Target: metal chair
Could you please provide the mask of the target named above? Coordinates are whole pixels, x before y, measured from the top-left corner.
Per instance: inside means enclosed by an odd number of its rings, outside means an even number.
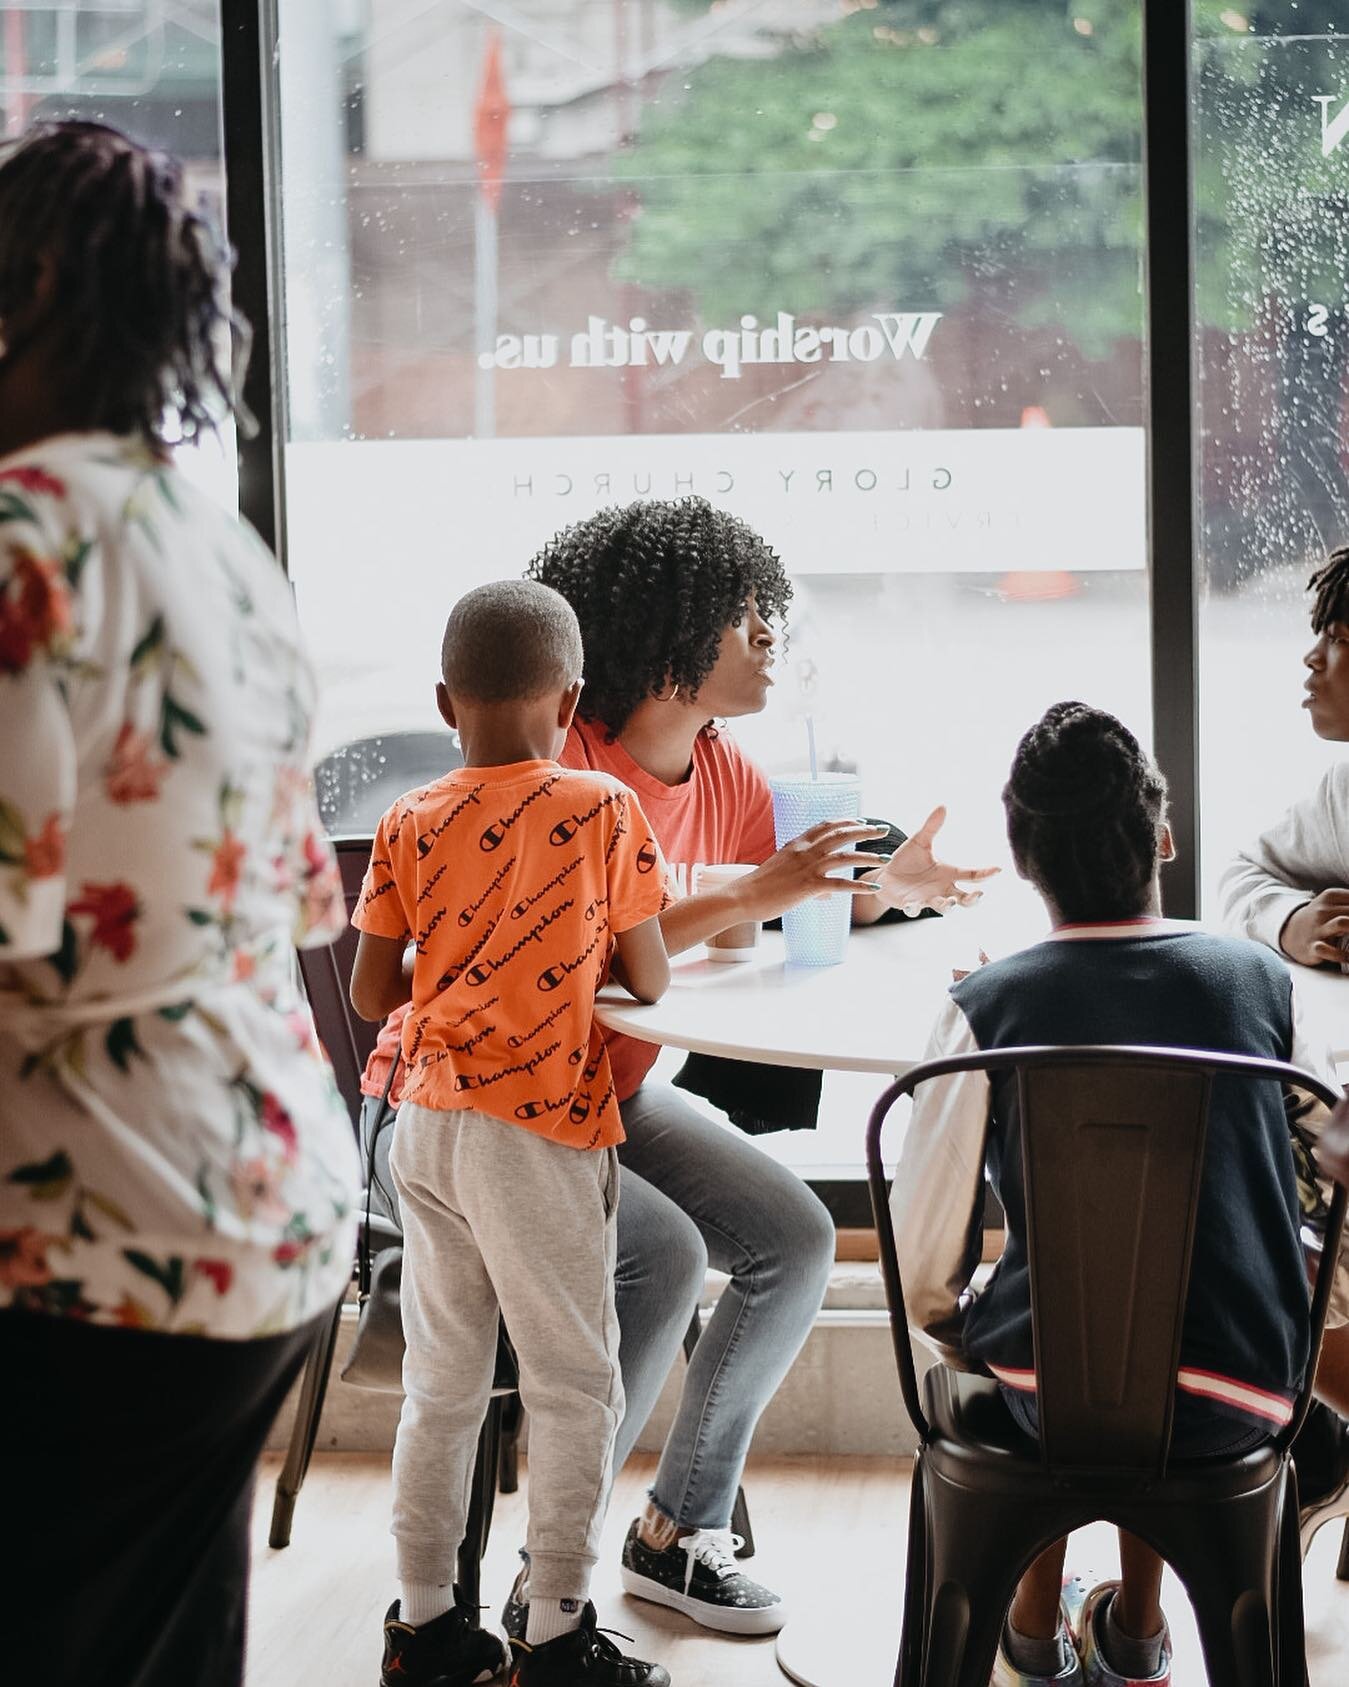
[[[348,1106],[359,1142],[362,1072],[379,1030],[358,1017],[350,1005],[348,989],[358,936],[349,924],[330,946],[300,952],[299,961],[320,1041],[329,1055],[339,1089]],[[457,1579],[469,1604],[477,1603],[480,1561],[488,1539],[498,1482],[503,1492],[516,1491],[516,1444],[522,1419],[513,1357],[503,1336],[498,1348],[497,1372],[490,1403],[480,1436],[465,1537],[459,1553]],[[288,1451],[276,1484],[269,1542],[274,1549],[288,1545],[296,1502],[309,1466],[332,1367],[341,1312],[341,1303],[315,1340],[306,1363]],[[367,836],[333,838],[348,914],[355,908],[373,841]],[[372,1252],[401,1241],[400,1230],[388,1217],[370,1213]],[[362,1225],[366,1222],[362,1198]]]
[[[1172,1412],[1212,1081],[1276,1081],[1305,1090],[1332,1107],[1340,1097],[1311,1074],[1283,1063],[1220,1053],[1113,1046],[1012,1048],[924,1062],[886,1089],[872,1109],[867,1132],[867,1168],[901,1392],[920,1441],[912,1482],[904,1613],[895,1687],[987,1687],[1004,1615],[1021,1574],[1049,1544],[1089,1521],[1107,1519],[1151,1543],[1175,1568],[1195,1608],[1210,1681],[1229,1687],[1302,1687],[1305,1665],[1296,1483],[1287,1449],[1305,1417],[1345,1212],[1345,1190],[1334,1194],[1310,1307],[1311,1349],[1305,1380],[1288,1425],[1273,1440],[1237,1457],[1168,1464]],[[894,1103],[931,1078],[976,1069],[1013,1076],[1019,1097],[1040,1444],[1021,1434],[992,1379],[936,1364],[927,1374],[920,1402],[880,1146],[882,1126]]]

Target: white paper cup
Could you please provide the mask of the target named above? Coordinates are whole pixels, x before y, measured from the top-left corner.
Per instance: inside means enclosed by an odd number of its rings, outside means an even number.
[[[760,926],[757,920],[742,920],[704,941],[707,959],[720,963],[734,963],[752,960],[756,953]],[[753,864],[724,863],[707,865],[700,868],[695,879],[695,893],[724,887],[756,869]]]

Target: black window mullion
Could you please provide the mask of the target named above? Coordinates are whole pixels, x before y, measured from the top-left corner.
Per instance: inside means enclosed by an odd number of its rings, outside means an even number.
[[[1154,751],[1171,789],[1171,822],[1178,858],[1163,878],[1166,912],[1174,917],[1198,917],[1200,884],[1198,759],[1197,600],[1194,446],[1195,357],[1192,252],[1190,45],[1190,0],[1143,0],[1144,115],[1143,182],[1146,227],[1147,451],[1153,725]]]
[[[238,255],[233,277],[233,301],[252,326],[252,354],[242,395],[258,426],[255,436],[238,442],[240,509],[286,567],[282,446],[284,442],[284,315],[281,276],[279,201],[280,153],[275,60],[277,25],[275,0],[223,0],[222,14],[222,94],[227,233]]]

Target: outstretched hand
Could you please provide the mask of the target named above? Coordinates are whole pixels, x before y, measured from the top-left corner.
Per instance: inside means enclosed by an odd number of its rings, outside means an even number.
[[[942,912],[954,906],[971,906],[981,900],[982,890],[969,887],[969,882],[984,880],[998,873],[999,867],[958,868],[940,861],[935,856],[933,842],[946,817],[946,807],[938,806],[928,817],[918,831],[903,844],[880,869],[863,876],[865,881],[876,884],[880,900],[912,917],[929,908]]]

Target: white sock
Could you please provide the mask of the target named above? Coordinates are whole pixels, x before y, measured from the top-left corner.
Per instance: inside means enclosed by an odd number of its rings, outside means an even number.
[[[455,1604],[453,1584],[402,1583],[399,1616],[402,1621],[415,1627],[432,1621],[452,1608]]]
[[[530,1598],[526,1637],[527,1643],[532,1646],[545,1644],[580,1627],[586,1601],[582,1598],[545,1599]]]

